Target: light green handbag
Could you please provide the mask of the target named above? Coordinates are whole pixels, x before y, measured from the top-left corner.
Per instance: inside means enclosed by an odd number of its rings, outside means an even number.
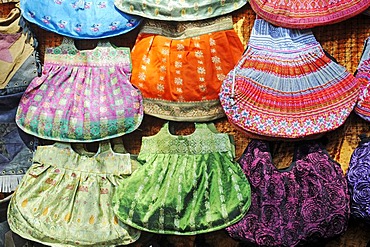
[[[35,153],[33,163],[21,182],[17,190],[12,197],[8,211],[8,219],[11,230],[22,237],[34,241],[53,246],[111,246],[129,244],[137,240],[140,235],[140,231],[121,223],[114,214],[111,205],[111,199],[117,185],[125,182],[125,178],[131,174],[132,170],[130,153],[118,153],[113,151],[109,141],[100,143],[98,153],[84,152],[78,152],[76,147],[63,143],[38,147]]]

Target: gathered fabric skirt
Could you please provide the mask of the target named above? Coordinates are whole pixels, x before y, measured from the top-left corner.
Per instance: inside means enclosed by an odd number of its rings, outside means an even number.
[[[132,52],[132,70],[131,83],[139,88],[143,96],[144,112],[163,119],[177,121],[208,121],[224,117],[224,112],[220,104],[218,96],[222,82],[228,73],[235,65],[240,58],[244,49],[240,39],[232,28],[232,22],[231,17],[224,17],[201,24],[197,23],[190,23],[174,25],[159,22],[150,22],[146,23],[138,36]]]
[[[100,155],[89,157],[76,155],[70,148],[50,146],[39,146],[35,154],[33,164],[22,180],[17,190],[13,195],[8,211],[8,219],[11,230],[24,238],[52,246],[113,246],[135,242],[140,237],[140,231],[123,224],[118,219],[113,213],[111,199],[117,185],[125,182],[125,178],[131,173],[129,154],[120,154],[118,158],[114,155]],[[122,162],[114,162],[120,160]]]
[[[227,76],[223,82],[220,92],[220,100],[229,121],[241,130],[260,138],[276,138],[287,139],[310,138],[335,129],[342,125],[352,111],[358,98],[359,88],[359,82],[346,69],[328,56],[317,41],[310,30],[296,30],[276,27],[261,19],[256,19],[247,49],[235,67]]]
[[[225,133],[218,133],[211,131],[212,126],[204,123],[195,123],[196,129],[192,134],[185,136],[176,136],[169,133],[167,122],[162,129],[154,136],[144,137],[142,147],[137,160],[143,165],[134,172],[124,183],[120,184],[115,192],[112,203],[114,212],[122,222],[141,230],[162,234],[193,235],[222,229],[240,220],[246,213],[250,206],[251,196],[249,183],[240,166],[234,161],[233,144],[229,135]]]

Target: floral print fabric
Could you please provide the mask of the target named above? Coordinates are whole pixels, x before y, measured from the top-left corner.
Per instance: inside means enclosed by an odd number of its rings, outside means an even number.
[[[226,229],[231,237],[262,246],[295,246],[301,243],[316,241],[323,238],[329,238],[341,234],[346,230],[349,217],[349,195],[346,180],[339,164],[332,160],[319,144],[312,142],[301,143],[296,147],[295,160],[286,170],[279,170],[274,166],[267,142],[252,139],[239,161],[250,182],[252,194],[252,201],[250,209],[242,220]]]
[[[231,15],[201,23],[196,22],[168,24],[164,22],[154,21],[146,22],[137,38],[132,54],[133,71],[131,79],[132,84],[138,87],[144,96],[144,110],[146,114],[155,116],[167,120],[204,122],[224,117],[224,112],[221,106],[218,95],[222,82],[227,74],[235,65],[241,56],[244,49],[240,40],[233,28]]]
[[[22,11],[22,16],[28,21],[39,26],[44,29],[68,37],[82,39],[94,39],[111,37],[127,33],[137,27],[141,23],[141,18],[120,12],[115,8],[113,0],[58,0],[42,1],[24,0],[19,3]]]

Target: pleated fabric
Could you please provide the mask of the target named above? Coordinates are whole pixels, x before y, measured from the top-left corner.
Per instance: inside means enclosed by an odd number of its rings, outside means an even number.
[[[108,246],[125,245],[135,242],[140,236],[140,231],[123,224],[119,221],[112,210],[111,199],[117,186],[126,182],[126,178],[132,173],[134,167],[132,166],[129,153],[117,153],[112,150],[108,141],[101,143],[97,153],[76,151],[68,144],[58,142],[54,145],[38,146],[34,156],[33,163],[22,180],[17,190],[13,195],[8,210],[8,220],[11,230],[22,237],[31,240],[50,246]]]
[[[113,209],[115,213],[122,222],[140,230],[162,234],[191,235],[209,232],[225,228],[241,219],[250,207],[250,186],[239,165],[234,160],[234,146],[227,133],[217,133],[213,124],[197,123],[195,132],[186,136],[179,136],[173,135],[168,131],[169,126],[167,122],[155,136],[143,137],[141,149],[137,159],[143,165],[137,170],[123,183],[117,188],[113,200]]]
[[[142,96],[139,90],[132,85],[129,80],[131,73],[131,60],[129,48],[115,48],[109,43],[101,43],[92,50],[77,50],[72,39],[65,38],[61,46],[46,49],[45,62],[42,75],[34,79],[25,91],[17,111],[16,122],[21,129],[27,133],[45,139],[68,142],[90,142],[104,140],[124,135],[133,131],[141,124],[143,116]]]
[[[358,115],[366,121],[370,121],[370,96],[369,92],[370,84],[370,37],[365,40],[363,51],[355,76],[359,80],[360,86],[360,91],[358,100],[356,105],[354,109],[357,115]]]
[[[164,119],[176,121],[211,121],[225,116],[218,97],[221,85],[228,72],[232,69],[240,58],[244,49],[240,40],[233,28],[231,15],[206,21],[198,22],[174,23],[154,21],[149,21],[145,23],[137,39],[131,54],[133,67],[131,80],[132,84],[138,87],[143,94],[144,102],[144,113]]]
[[[288,29],[274,26],[262,19],[256,18],[247,49],[233,70],[229,72],[221,88],[220,97],[221,103],[230,122],[244,132],[255,134],[262,138],[266,137],[279,138],[297,138],[310,137],[328,131],[333,130],[342,125],[354,107],[359,91],[358,81],[343,67],[328,57],[310,30]]]
[[[288,28],[294,28],[303,29],[332,24],[348,19],[364,11],[370,7],[370,0],[335,0],[337,1],[323,0],[319,1],[315,0],[278,0],[280,1],[272,0],[250,0],[249,2],[253,10],[261,17],[267,21],[277,26]]]

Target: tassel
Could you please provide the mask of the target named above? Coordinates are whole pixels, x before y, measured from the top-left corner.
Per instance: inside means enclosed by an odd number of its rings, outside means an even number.
[[[1,192],[4,193],[9,193],[15,190],[18,186],[24,175],[25,174],[20,174],[22,175],[12,175],[0,176],[0,182]]]

